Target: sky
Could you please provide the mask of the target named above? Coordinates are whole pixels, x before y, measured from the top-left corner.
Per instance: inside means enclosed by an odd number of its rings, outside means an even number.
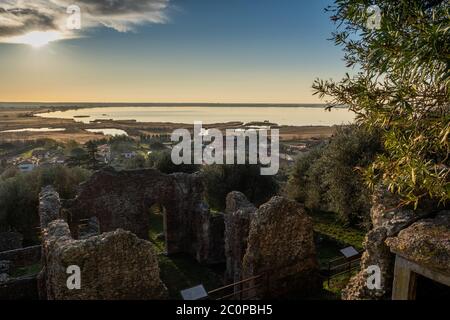
[[[214,103],[321,103],[313,94],[311,86],[315,78],[340,79],[346,72],[342,59],[343,53],[328,40],[335,28],[324,9],[332,0],[88,0],[37,0],[33,1],[11,0],[0,0],[0,102],[197,102]],[[67,6],[77,4],[81,10],[81,30],[67,30]]]

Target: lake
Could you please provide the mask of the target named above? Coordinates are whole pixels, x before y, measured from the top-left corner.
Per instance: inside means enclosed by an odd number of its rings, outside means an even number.
[[[87,129],[86,131],[94,133],[101,133],[104,135],[115,136],[119,136],[123,135],[127,136],[128,135],[126,131],[118,129]]]
[[[2,133],[11,133],[28,132],[59,132],[66,131],[66,129],[62,128],[26,128],[22,129],[8,130],[0,131]]]
[[[193,106],[163,106],[155,107],[141,106],[131,107],[104,107],[84,108],[73,110],[58,111],[39,114],[37,116],[49,118],[66,119],[72,119],[78,122],[89,123],[96,120],[135,120],[139,122],[163,122],[192,124],[196,121],[201,121],[205,124],[211,124],[238,121],[246,123],[253,122],[262,122],[267,121],[281,125],[302,126],[328,126],[346,124],[353,122],[355,118],[354,113],[342,108],[326,111],[323,107],[311,106],[290,107],[280,106],[238,106],[201,106],[197,107]]]

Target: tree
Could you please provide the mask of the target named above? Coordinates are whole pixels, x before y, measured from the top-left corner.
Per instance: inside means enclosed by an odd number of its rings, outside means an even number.
[[[88,155],[86,151],[84,149],[80,147],[76,147],[70,151],[69,158],[68,156],[67,162],[68,166],[73,167],[80,167],[86,165],[86,164],[88,160]]]
[[[335,44],[344,47],[346,66],[355,68],[359,71],[351,77],[348,73],[340,82],[316,80],[313,87],[320,98],[329,97],[328,108],[344,105],[356,113],[358,123],[381,130],[384,143],[385,152],[377,157],[373,163],[364,173],[369,186],[373,186],[380,182],[387,186],[391,192],[398,194],[402,200],[401,205],[413,204],[417,207],[421,201],[430,198],[437,202],[446,203],[450,198],[449,167],[450,99],[449,92],[450,40],[449,9],[448,0],[377,0],[373,2],[381,9],[382,18],[380,28],[376,29],[368,28],[367,22],[370,16],[367,10],[369,2],[364,0],[335,0],[335,4],[327,9],[332,15],[332,20],[339,24],[337,32],[333,34]]]
[[[97,159],[98,148],[96,142],[92,141],[88,141],[85,145],[85,147],[87,151],[87,164],[89,169],[93,170],[97,170],[103,167],[103,163]]]
[[[30,173],[21,173],[17,171],[8,175],[1,176],[0,181],[0,231],[16,231],[20,233],[24,236],[24,245],[31,245],[38,242],[37,237],[38,233],[36,228],[39,224],[38,210],[39,198],[39,194],[42,188],[48,185],[53,185],[63,199],[69,199],[75,197],[77,188],[81,182],[87,180],[91,172],[80,168],[69,168],[62,166],[39,168]]]
[[[233,191],[239,191],[245,194],[251,202],[258,206],[266,202],[278,192],[278,184],[273,176],[265,176],[261,175],[261,165],[248,165],[217,165],[205,166],[202,171],[202,174],[205,187],[206,200],[213,209],[220,210],[224,210],[226,205],[226,198],[228,194]]]
[[[149,167],[148,163],[146,159],[143,155],[139,154],[135,157],[131,159],[127,159],[124,163],[124,165],[127,170],[142,169]]]
[[[353,225],[357,225],[369,221],[370,195],[359,171],[369,166],[382,150],[381,140],[378,132],[369,130],[365,128],[354,125],[337,129],[336,134],[327,145],[317,147],[308,154],[297,159],[287,186],[289,196],[305,204],[308,208],[322,210],[336,213],[341,222]]]
[[[150,155],[149,160],[149,165],[163,173],[169,174],[179,172],[190,173],[194,173],[200,170],[200,166],[192,164],[187,164],[175,165],[172,160],[171,155],[171,150],[166,151],[154,152]]]

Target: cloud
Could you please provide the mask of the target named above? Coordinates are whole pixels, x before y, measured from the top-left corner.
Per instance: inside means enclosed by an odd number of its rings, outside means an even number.
[[[67,29],[67,20],[69,16],[66,9],[72,5],[78,5],[81,10],[82,24],[83,30],[100,26],[114,29],[120,32],[127,32],[132,30],[137,26],[152,23],[166,23],[168,19],[166,13],[170,0],[36,0],[32,1],[16,0],[2,0],[0,4],[0,42],[8,42],[17,43],[17,39],[21,39],[29,33],[58,33],[61,39],[79,37],[79,33]]]

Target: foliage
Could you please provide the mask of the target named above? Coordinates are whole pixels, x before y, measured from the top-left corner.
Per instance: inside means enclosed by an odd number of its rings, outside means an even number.
[[[87,153],[87,167],[92,170],[97,170],[101,169],[104,165],[104,163],[97,158],[98,149],[97,144],[93,141],[88,141],[85,145],[85,146]]]
[[[86,165],[89,159],[89,158],[88,154],[84,148],[80,147],[76,147],[72,149],[71,150],[66,162],[68,166],[73,167],[78,167]]]
[[[226,196],[233,191],[239,191],[245,194],[249,200],[251,202],[258,206],[266,202],[278,192],[278,184],[273,176],[265,176],[261,175],[261,169],[260,165],[250,165],[217,165],[205,166],[202,171],[206,192],[206,200],[213,209],[224,210],[226,205]]]
[[[369,193],[359,172],[361,168],[367,167],[382,149],[379,134],[357,126],[338,128],[335,135],[327,145],[318,147],[305,156],[299,157],[294,166],[287,187],[288,195],[312,209],[336,212],[341,222],[354,225],[367,221],[370,207]]]
[[[198,172],[200,168],[198,165],[188,164],[175,165],[172,160],[171,155],[171,150],[159,152],[153,152],[150,156],[148,161],[150,165],[161,172],[168,174],[179,172],[189,173],[193,173]]]
[[[327,9],[332,13],[332,20],[338,24],[338,30],[332,35],[336,45],[344,47],[346,66],[355,68],[359,71],[352,77],[348,74],[340,82],[316,80],[313,87],[321,98],[330,97],[329,106],[345,105],[357,113],[357,122],[382,130],[385,152],[377,157],[372,165],[364,172],[370,187],[381,181],[389,187],[390,191],[399,194],[403,200],[401,204],[417,204],[425,198],[431,198],[442,203],[450,199],[449,166],[450,100],[449,92],[450,38],[449,0],[378,0],[371,2],[364,0],[335,0],[335,4]],[[382,13],[381,27],[377,29],[367,28],[368,14],[367,9],[370,4],[377,4]]]
[[[38,209],[38,195],[43,187],[49,185],[53,185],[60,194],[61,198],[70,198],[75,197],[77,186],[82,182],[86,180],[90,175],[89,171],[79,168],[69,168],[62,166],[56,166],[52,167],[39,168],[30,173],[10,172],[6,175],[2,175],[0,179],[0,230],[5,231],[9,230],[16,231],[23,234],[25,244],[32,244],[37,242],[37,231],[35,228],[39,226]]]
[[[75,144],[71,144],[71,146],[65,149],[69,151],[69,155],[67,161],[67,165],[70,167],[81,167],[92,170],[98,170],[104,167],[104,163],[98,159],[98,144],[94,141],[89,141],[83,146]]]
[[[336,216],[331,213],[316,211],[314,211],[309,213],[313,219],[314,223],[314,231],[318,234],[322,236],[328,238],[324,240],[332,241],[339,244],[339,249],[348,246],[352,246],[359,250],[363,250],[363,244],[366,232],[360,229],[357,229],[352,227],[344,226],[336,221]],[[339,255],[339,251],[337,255],[336,253],[333,258]]]
[[[124,163],[125,169],[130,170],[140,169],[144,169],[149,167],[149,163],[145,157],[143,155],[139,154],[134,157],[135,158],[125,160]]]

